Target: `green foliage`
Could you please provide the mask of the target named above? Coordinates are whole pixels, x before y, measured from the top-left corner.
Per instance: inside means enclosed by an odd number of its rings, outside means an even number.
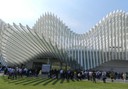
[[[99,81],[96,83],[94,83],[90,81],[86,81],[82,80],[84,81],[70,80],[54,79],[38,78],[25,78],[14,80],[7,79],[7,77],[2,77],[1,75],[0,80],[0,89],[128,89],[128,84],[126,83],[109,83],[111,82],[104,83]]]

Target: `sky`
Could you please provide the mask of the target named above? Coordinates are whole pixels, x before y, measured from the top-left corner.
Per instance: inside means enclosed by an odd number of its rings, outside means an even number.
[[[17,24],[22,23],[24,26],[27,25],[31,27],[34,26],[35,23],[41,15],[45,14],[45,12],[50,12],[55,14],[59,18],[73,31],[80,34],[87,32],[94,26],[104,17],[111,12],[115,10],[122,10],[126,12],[128,12],[128,0],[0,0],[0,19],[7,23],[12,24],[13,22]]]

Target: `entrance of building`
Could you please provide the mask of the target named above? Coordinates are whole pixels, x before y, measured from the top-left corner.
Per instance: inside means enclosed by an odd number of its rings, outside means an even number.
[[[41,70],[42,66],[42,64],[46,64],[47,63],[39,62],[33,62],[32,68],[34,69],[38,69]]]

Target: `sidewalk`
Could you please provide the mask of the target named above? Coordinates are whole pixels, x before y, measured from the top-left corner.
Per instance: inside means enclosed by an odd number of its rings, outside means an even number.
[[[113,81],[115,82],[124,83],[128,83],[128,80],[125,80],[125,81],[121,79],[117,79]],[[108,79],[105,81],[110,82],[111,82],[111,79]]]
[[[0,73],[0,76],[4,75],[2,74],[4,73]]]
[[[125,81],[121,79],[117,79],[112,82],[114,83],[128,83],[128,80],[125,80]],[[111,82],[111,80],[112,79],[108,78],[107,77],[106,82]],[[103,82],[100,78],[100,80],[96,79],[97,82]],[[86,78],[84,81],[88,81]]]

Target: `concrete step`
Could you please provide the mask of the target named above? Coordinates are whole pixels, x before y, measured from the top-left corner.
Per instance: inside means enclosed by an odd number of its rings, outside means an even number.
[[[128,61],[122,60],[111,60],[113,61],[109,61],[105,63],[104,63],[101,65],[95,68],[97,70],[109,71],[122,72],[128,72]]]

